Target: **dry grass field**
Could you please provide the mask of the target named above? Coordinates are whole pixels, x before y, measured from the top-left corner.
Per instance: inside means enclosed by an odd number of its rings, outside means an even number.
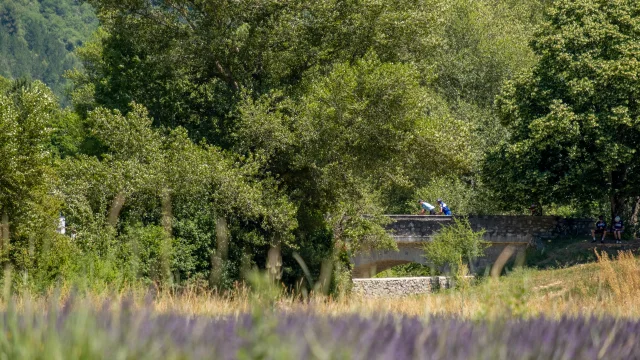
[[[355,294],[338,299],[320,296],[313,296],[305,300],[297,297],[267,295],[242,288],[224,296],[193,289],[179,292],[169,291],[157,291],[152,297],[147,290],[131,289],[115,293],[109,291],[75,294],[67,286],[43,296],[33,296],[25,293],[14,297],[18,307],[30,307],[45,308],[53,303],[64,302],[72,295],[97,308],[107,302],[113,304],[130,301],[135,307],[152,308],[155,312],[186,315],[223,316],[238,316],[251,312],[256,306],[267,307],[284,312],[313,311],[320,314],[338,316],[345,314],[373,315],[392,314],[425,317],[433,315],[450,316],[471,319],[518,317],[527,318],[543,315],[548,318],[560,318],[564,316],[610,316],[618,318],[640,318],[640,264],[631,252],[620,252],[613,260],[605,254],[598,254],[598,262],[578,265],[561,269],[543,270],[519,269],[497,279],[486,278],[470,283],[459,283],[456,289],[443,290],[434,294],[401,298],[388,298],[368,299],[359,297]]]

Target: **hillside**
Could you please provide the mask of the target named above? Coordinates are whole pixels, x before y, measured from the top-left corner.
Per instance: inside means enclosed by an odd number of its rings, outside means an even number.
[[[76,0],[1,0],[0,5],[0,76],[11,78],[24,78],[44,81],[60,99],[64,93],[66,80],[62,77],[65,71],[76,67],[80,64],[73,52],[78,47],[82,45],[96,29],[98,25],[97,17],[90,5]]]

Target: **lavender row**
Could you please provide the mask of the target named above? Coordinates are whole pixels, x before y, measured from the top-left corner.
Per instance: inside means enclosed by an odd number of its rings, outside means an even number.
[[[117,312],[105,311],[94,312],[68,307],[52,315],[29,316],[9,311],[0,315],[0,356],[11,358],[62,358],[185,359],[254,359],[312,359],[316,358],[347,359],[561,359],[640,358],[640,322],[627,320],[584,318],[555,320],[539,319],[483,322],[446,318],[431,318],[427,320],[406,317],[384,316],[371,318],[354,315],[326,318],[313,312],[289,314],[275,313],[224,318],[192,317],[177,315],[154,315],[151,311],[125,309]]]

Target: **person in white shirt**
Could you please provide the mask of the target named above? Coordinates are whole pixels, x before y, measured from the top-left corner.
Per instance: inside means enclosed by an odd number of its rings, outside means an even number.
[[[66,220],[65,218],[61,213],[59,219],[58,223],[57,232],[64,235],[66,232]]]
[[[419,202],[421,209],[420,215],[422,215],[426,213],[427,212],[429,212],[430,215],[434,215],[436,214],[434,206],[428,203],[421,199]]]

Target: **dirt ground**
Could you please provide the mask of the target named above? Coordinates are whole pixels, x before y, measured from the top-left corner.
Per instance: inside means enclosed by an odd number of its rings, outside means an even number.
[[[630,240],[622,240],[622,244],[616,244],[612,237],[607,237],[602,245],[598,239],[596,243],[592,243],[591,237],[578,237],[576,238],[560,239],[545,241],[545,248],[541,250],[535,249],[530,250],[527,255],[527,265],[533,267],[543,269],[564,267],[596,261],[595,251],[601,252],[605,252],[612,257],[616,257],[619,251],[630,251],[636,255],[640,255],[640,239]]]

